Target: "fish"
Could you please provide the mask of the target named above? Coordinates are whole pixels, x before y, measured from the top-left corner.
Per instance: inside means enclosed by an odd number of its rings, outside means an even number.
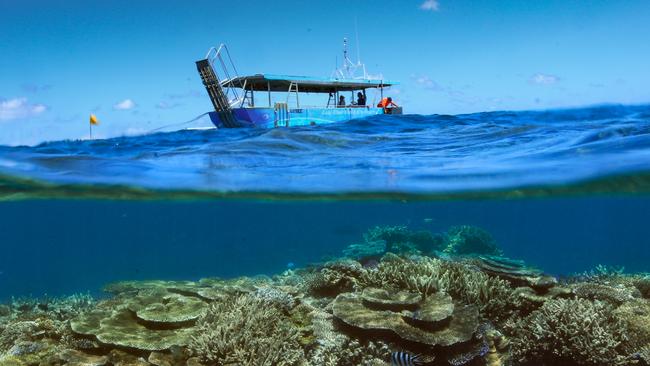
[[[424,362],[421,360],[420,355],[414,355],[406,352],[400,351],[396,351],[391,353],[391,366],[417,366],[424,365]]]

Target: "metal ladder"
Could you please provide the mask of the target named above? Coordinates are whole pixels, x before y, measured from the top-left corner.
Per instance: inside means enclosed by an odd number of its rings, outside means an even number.
[[[218,49],[213,47],[208,52],[205,58],[196,62],[197,69],[216,112],[219,116],[225,127],[238,127],[239,125],[233,113],[231,106],[237,103],[239,96],[236,89],[246,87],[235,83],[232,81],[237,79],[237,72],[226,45],[222,43]],[[219,76],[214,67],[214,63],[218,61],[225,79],[223,82],[219,80]],[[232,101],[228,99],[231,93],[234,97]],[[222,56],[222,51],[225,51],[226,59]]]
[[[211,65],[207,59],[196,61],[197,69],[216,112],[219,116],[221,120],[226,127],[236,127],[237,125],[236,121],[232,113],[229,102]]]

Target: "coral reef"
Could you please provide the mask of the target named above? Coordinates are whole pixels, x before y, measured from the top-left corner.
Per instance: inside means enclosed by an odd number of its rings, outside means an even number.
[[[404,289],[419,293],[423,296],[438,291],[449,293],[453,297],[463,303],[477,305],[481,308],[481,313],[491,317],[500,313],[504,315],[506,304],[512,290],[508,282],[499,278],[489,276],[485,273],[478,270],[469,264],[425,257],[420,257],[404,259],[394,255],[388,254],[382,260],[376,268],[367,270],[361,280],[362,286],[367,287],[389,288],[397,290]]]
[[[402,339],[419,344],[433,346],[437,345],[448,346],[469,341],[478,328],[478,310],[471,306],[463,306],[455,307],[449,295],[431,296],[424,300],[412,311],[407,311],[408,306],[400,306],[401,301],[397,300],[391,307],[397,309],[401,308],[406,311],[388,311],[379,306],[367,302],[364,296],[350,293],[339,295],[335,300],[332,308],[334,316],[338,319],[353,327],[372,332],[390,331]]]
[[[128,281],[111,284],[104,289],[111,296],[98,301],[85,294],[66,298],[16,299],[0,306],[0,366],[65,365],[163,366],[180,365],[297,365],[302,366],[387,365],[392,352],[419,353],[429,366],[650,365],[650,277],[646,274],[628,274],[617,268],[603,266],[559,281],[520,261],[502,256],[492,237],[482,229],[469,226],[456,226],[444,234],[414,231],[402,226],[375,227],[364,234],[364,242],[347,247],[344,257],[304,268],[293,268],[271,278],[263,276],[229,279],[209,278],[196,281]]]
[[[628,328],[624,321],[614,313],[614,309],[609,304],[581,299],[567,300],[563,298],[545,302],[541,308],[515,323],[511,324],[507,327],[513,338],[512,350],[514,358],[521,362],[533,360],[556,360],[555,362],[570,362],[581,365],[630,365],[630,356],[626,349]]]
[[[557,279],[551,276],[545,275],[539,270],[532,267],[526,266],[524,262],[520,260],[515,260],[501,256],[487,255],[480,255],[471,262],[479,267],[482,271],[494,276],[497,276],[506,280],[517,286],[528,286],[542,291],[551,288],[557,284]]]
[[[446,240],[444,252],[457,255],[477,254],[492,255],[500,255],[501,252],[492,236],[486,231],[478,227],[467,225],[451,227],[446,234]]]
[[[634,280],[634,284],[635,286],[639,291],[642,297],[647,298],[645,299],[650,299],[650,276],[644,276]]]
[[[287,316],[275,301],[269,301],[263,297],[251,295],[239,295],[232,298],[212,304],[205,315],[198,322],[198,333],[192,337],[189,347],[192,354],[198,357],[201,361],[219,365],[239,364],[244,365],[296,365],[305,356],[299,342],[300,334],[287,320]]]
[[[379,258],[388,252],[397,253],[404,255],[418,255],[424,253],[432,253],[443,249],[445,244],[445,236],[441,234],[433,234],[427,231],[412,231],[405,226],[377,226],[367,231],[363,236],[363,242],[349,245],[342,253],[345,257],[357,260],[362,263]]]
[[[620,306],[614,311],[616,316],[625,322],[628,330],[627,336],[628,338],[628,346],[631,352],[643,352],[644,347],[650,347],[650,301],[646,299],[637,299],[625,303]]]
[[[366,271],[359,262],[347,259],[343,259],[338,261],[333,261],[325,263],[322,268],[315,269],[314,271],[304,274],[304,286],[307,292],[319,296],[326,296],[333,297],[343,292],[348,292],[358,289],[359,285],[359,279],[363,277]]]
[[[615,305],[620,305],[635,298],[641,296],[637,289],[633,287],[628,287],[621,284],[604,285],[602,284],[590,282],[583,282],[572,285],[573,291],[578,298],[584,298],[586,299],[603,301]]]

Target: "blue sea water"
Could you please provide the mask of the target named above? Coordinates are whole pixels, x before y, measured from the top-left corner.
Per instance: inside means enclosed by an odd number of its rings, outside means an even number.
[[[62,295],[77,292],[98,293],[108,282],[133,279],[196,279],[209,276],[233,277],[242,275],[271,274],[338,256],[348,244],[361,241],[364,230],[377,225],[402,225],[441,233],[453,225],[474,224],[490,232],[508,257],[519,258],[557,276],[586,271],[599,264],[624,267],[629,272],[650,272],[650,110],[650,106],[602,106],[590,108],[552,111],[496,112],[454,116],[434,115],[381,116],[338,124],[299,128],[184,131],[89,141],[54,141],[31,147],[0,147],[0,299],[16,296]]]

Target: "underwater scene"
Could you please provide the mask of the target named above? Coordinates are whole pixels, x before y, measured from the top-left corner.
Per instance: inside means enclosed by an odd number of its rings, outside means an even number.
[[[382,115],[331,125],[270,129],[186,130],[107,139],[46,142],[35,146],[0,146],[0,365],[265,365],[327,366],[346,365],[650,365],[650,105],[600,107],[533,112],[495,112],[460,115]]]

